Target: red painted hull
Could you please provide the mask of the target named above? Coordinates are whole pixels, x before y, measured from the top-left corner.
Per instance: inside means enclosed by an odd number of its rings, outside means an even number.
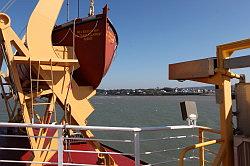
[[[98,154],[84,153],[74,152],[76,153],[70,153],[64,152],[63,157],[63,162],[66,163],[83,164],[96,165],[98,160]],[[116,155],[111,155],[115,162],[117,164],[120,166],[133,166],[135,165],[134,158],[130,157],[132,156]],[[79,143],[71,144],[70,146],[70,150],[87,151],[95,151],[93,147],[90,145],[86,143],[82,142],[83,143]],[[26,152],[21,158],[21,160],[25,161],[29,161],[32,156],[33,156],[31,152]],[[105,146],[106,151],[111,152],[118,152],[118,153],[120,152],[110,147],[103,145],[104,148]],[[58,154],[56,153],[51,159],[49,162],[54,162],[55,164],[58,160]],[[143,162],[142,162],[142,164],[147,164]]]
[[[73,77],[80,86],[92,86],[96,89],[107,72],[112,62],[118,43],[118,37],[116,32],[113,26],[107,17],[107,13],[108,9],[105,7],[102,14],[81,19],[77,19],[62,25],[56,26],[52,34],[52,41],[54,46],[73,46],[75,53],[81,67],[74,71]]]

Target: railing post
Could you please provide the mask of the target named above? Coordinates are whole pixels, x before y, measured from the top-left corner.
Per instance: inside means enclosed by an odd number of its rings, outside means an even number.
[[[140,140],[139,136],[140,134],[140,130],[135,130],[134,133],[134,152],[135,162],[135,166],[140,166]]]
[[[204,166],[205,164],[205,147],[200,147],[199,150],[199,166]],[[198,129],[199,135],[199,143],[203,143],[204,141],[204,130],[200,128]]]
[[[63,166],[63,152],[64,148],[63,141],[63,129],[61,128],[59,129],[58,130],[58,166]]]

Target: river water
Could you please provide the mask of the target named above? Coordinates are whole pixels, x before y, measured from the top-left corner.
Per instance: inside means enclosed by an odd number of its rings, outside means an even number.
[[[219,111],[218,106],[215,102],[215,96],[108,96],[98,96],[91,99],[91,102],[95,109],[88,119],[88,125],[101,126],[112,126],[135,127],[160,126],[173,125],[180,125],[188,123],[182,120],[179,103],[183,101],[195,101],[197,105],[198,115],[198,125],[209,126],[207,127],[218,128],[219,126]],[[148,142],[141,142],[142,153],[146,152],[159,151],[170,149],[174,149],[185,146],[190,145],[196,141],[194,137],[187,139],[181,139],[163,140]],[[198,134],[191,130],[187,131],[169,132],[150,132],[142,133],[140,138],[145,139],[152,139],[165,137]],[[152,163],[169,160],[176,159],[178,155],[177,151],[171,151],[167,152],[160,152],[153,155],[142,155],[143,159]],[[128,139],[132,139],[133,137],[132,133],[115,133],[111,132],[107,133],[99,132],[93,132],[98,138],[107,139],[118,139],[123,140]],[[107,144],[124,152],[131,153],[133,152],[133,148],[131,144],[125,143],[118,143],[102,142]],[[7,117],[6,113],[3,111],[4,107],[2,100],[0,103],[0,121],[6,121]],[[170,163],[161,164],[164,165],[176,165],[176,163]],[[193,162],[187,165],[195,165]]]
[[[90,125],[97,125],[120,126],[140,126],[138,127],[147,126],[176,125],[185,124],[187,123],[182,121],[180,108],[179,103],[183,101],[195,101],[197,105],[198,114],[199,118],[198,123],[200,125],[204,125],[215,128],[219,126],[219,112],[217,106],[218,106],[215,102],[215,96],[120,96],[116,96],[106,97],[98,96],[92,99],[92,103],[95,108],[95,112],[90,116],[88,121]]]

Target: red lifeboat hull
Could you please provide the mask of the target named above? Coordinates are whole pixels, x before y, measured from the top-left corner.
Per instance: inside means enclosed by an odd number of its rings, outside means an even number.
[[[54,46],[70,46],[74,48],[75,54],[79,62],[80,67],[74,71],[73,76],[79,86],[91,86],[95,89],[99,86],[100,82],[107,72],[111,64],[117,48],[118,42],[118,36],[115,29],[110,21],[107,16],[108,9],[107,6],[103,9],[103,13],[98,15],[92,16],[85,18],[80,18],[64,24],[55,27],[52,34],[52,41]]]

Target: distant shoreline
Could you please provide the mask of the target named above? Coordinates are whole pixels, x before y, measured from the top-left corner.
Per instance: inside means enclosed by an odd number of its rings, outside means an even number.
[[[215,94],[178,94],[164,95],[104,95],[96,94],[96,96],[108,96],[106,97],[113,96],[132,96],[130,97],[135,96],[143,96],[141,97],[146,96],[144,97],[151,96],[215,96]]]
[[[97,89],[97,96],[187,96],[191,95],[202,96],[213,96],[215,95],[215,91],[213,87],[201,87],[183,88],[173,88],[166,87],[162,88],[158,88],[142,89],[115,89],[109,90],[101,89]]]

